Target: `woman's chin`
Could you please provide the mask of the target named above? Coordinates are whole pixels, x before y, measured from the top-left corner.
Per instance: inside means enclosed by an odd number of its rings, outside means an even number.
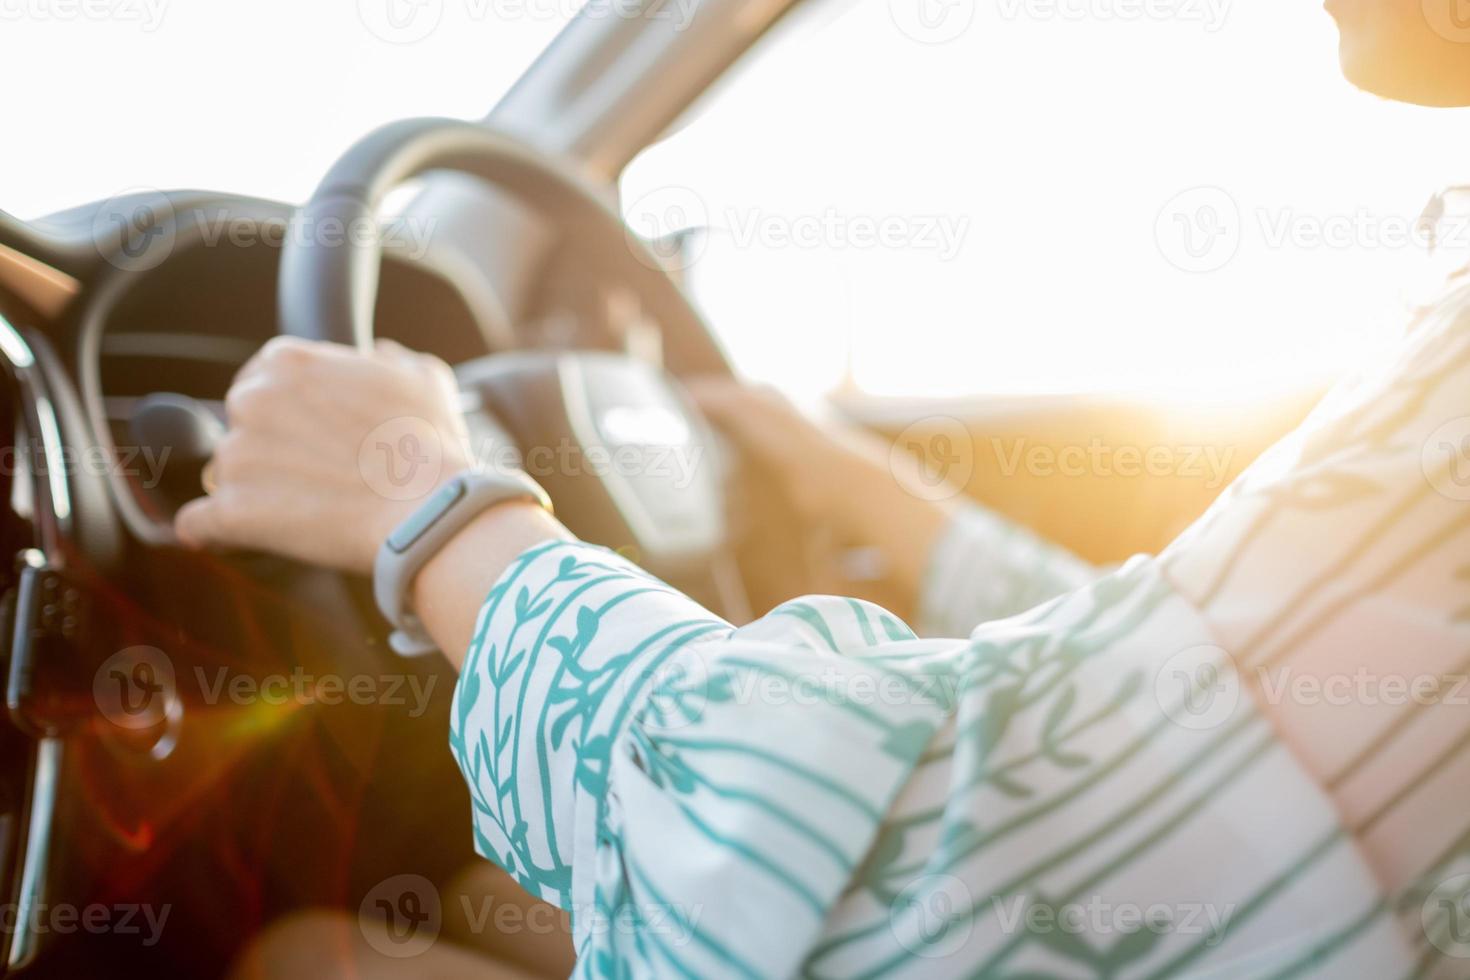
[[[1428,68],[1424,63],[1396,64],[1390,59],[1377,55],[1351,51],[1345,44],[1341,56],[1342,71],[1348,81],[1361,90],[1389,100],[1430,107],[1460,107],[1470,105],[1470,72],[1465,72],[1462,78],[1453,80]]]
[[[1368,31],[1343,28],[1340,45],[1340,60],[1343,73],[1350,83],[1367,92],[1391,100],[1432,107],[1470,106],[1470,44],[1455,44],[1438,37],[1398,37],[1390,31]]]

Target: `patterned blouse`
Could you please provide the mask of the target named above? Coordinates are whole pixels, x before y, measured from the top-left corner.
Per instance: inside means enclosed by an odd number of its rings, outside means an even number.
[[[486,598],[456,692],[450,740],[471,792],[476,847],[534,894],[572,911],[579,976],[910,977],[1470,977],[1470,461],[1470,287],[1418,317],[1397,354],[1335,390],[1298,431],[1266,455],[1169,549],[1103,574],[977,508],[961,514],[933,556],[921,620],[926,640],[881,607],[824,596],[788,602],[738,629],[618,557],[586,544],[550,543],[521,554]]]

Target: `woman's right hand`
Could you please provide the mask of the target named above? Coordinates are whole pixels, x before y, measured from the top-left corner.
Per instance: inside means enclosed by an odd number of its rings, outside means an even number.
[[[888,581],[911,607],[917,600],[931,548],[948,521],[954,505],[909,488],[921,486],[920,462],[904,453],[894,453],[882,437],[855,428],[831,431],[815,423],[774,390],[748,386],[725,377],[692,380],[688,388],[703,412],[750,459],[780,485],[805,528],[826,530],[843,548],[870,547],[882,556]]]

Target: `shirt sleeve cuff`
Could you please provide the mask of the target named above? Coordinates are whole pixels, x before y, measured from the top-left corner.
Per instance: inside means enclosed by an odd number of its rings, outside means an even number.
[[[485,599],[456,689],[450,723],[450,746],[466,779],[472,802],[477,853],[500,864],[530,893],[565,908],[572,904],[572,863],[578,799],[606,788],[607,749],[635,700],[644,694],[664,662],[691,643],[729,635],[732,626],[610,551],[571,541],[534,546],[513,562]]]

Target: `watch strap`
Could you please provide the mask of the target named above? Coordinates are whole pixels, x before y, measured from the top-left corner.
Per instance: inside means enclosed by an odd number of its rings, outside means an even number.
[[[466,471],[448,481],[396,527],[380,547],[373,568],[373,591],[379,610],[394,628],[389,641],[393,650],[403,656],[418,656],[438,649],[411,607],[409,591],[420,569],[464,527],[489,508],[510,501],[530,501],[550,511],[551,501],[543,488],[523,472]]]

